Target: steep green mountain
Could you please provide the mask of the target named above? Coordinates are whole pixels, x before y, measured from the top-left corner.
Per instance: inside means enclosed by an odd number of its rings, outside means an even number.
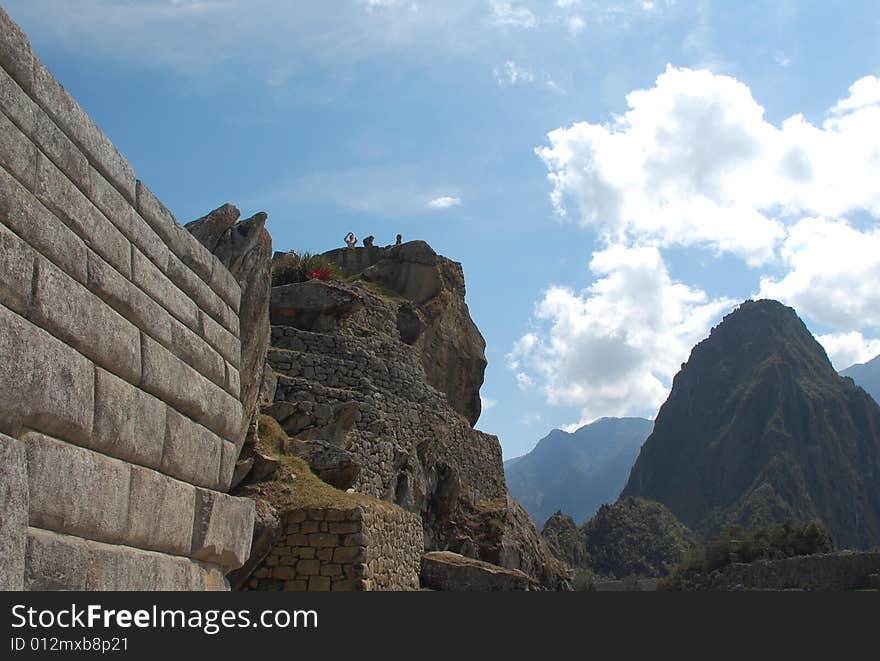
[[[642,448],[622,495],[654,499],[666,505],[680,520],[704,537],[716,533],[724,523],[734,522],[753,528],[792,520],[821,522],[831,533],[838,546],[862,548],[880,544],[880,407],[866,392],[835,372],[825,353],[792,309],[770,300],[746,301],[714,328],[708,338],[697,345],[673,382],[671,393],[658,414],[653,431]]]
[[[557,513],[550,517],[544,527],[542,535],[553,553],[571,568],[588,570],[595,576],[623,579],[630,576],[645,577],[660,577],[668,575],[698,547],[697,537],[662,504],[638,498],[622,498],[612,504],[603,504],[594,517],[578,529],[570,517]]]
[[[875,401],[880,402],[880,354],[866,363],[854,365],[840,372],[841,375],[852,378],[855,382],[873,397]]]
[[[529,454],[505,462],[505,472],[509,490],[539,525],[559,509],[580,522],[592,516],[602,503],[615,500],[623,487],[641,445],[651,430],[653,422],[640,418],[604,418],[570,433],[556,429],[543,438]]]

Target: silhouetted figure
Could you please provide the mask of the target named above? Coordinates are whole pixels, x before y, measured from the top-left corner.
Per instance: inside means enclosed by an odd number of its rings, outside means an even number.
[[[401,234],[397,234],[396,236],[396,240],[395,245],[401,245],[402,241],[402,236]]]
[[[375,238],[372,234],[363,240],[363,243],[364,247],[373,247]]]
[[[349,232],[349,233],[345,235],[344,240],[345,243],[348,248],[354,248],[357,244],[358,238],[353,232]]]

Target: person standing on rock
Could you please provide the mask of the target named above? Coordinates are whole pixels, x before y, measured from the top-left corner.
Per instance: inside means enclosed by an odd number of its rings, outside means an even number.
[[[358,237],[352,232],[350,232],[344,236],[344,242],[348,248],[352,248],[356,247],[358,241]]]
[[[364,247],[373,247],[374,242],[375,238],[372,234],[363,240],[363,243]]]

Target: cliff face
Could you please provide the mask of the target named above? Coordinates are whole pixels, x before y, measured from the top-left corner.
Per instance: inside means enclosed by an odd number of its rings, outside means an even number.
[[[269,362],[279,377],[274,405],[266,409],[291,437],[327,440],[351,455],[360,468],[353,490],[395,503],[423,518],[425,550],[449,550],[506,567],[520,569],[548,587],[564,586],[564,569],[547,549],[528,516],[507,493],[498,439],[471,427],[479,412],[479,390],[484,369],[483,341],[467,312],[461,266],[435,254],[423,241],[392,248],[358,248],[327,253],[342,266],[351,283],[313,281],[273,288],[271,302],[272,335]]]
[[[846,369],[841,371],[841,375],[852,378],[855,383],[861,387],[873,397],[875,401],[880,402],[880,356],[877,356],[865,363],[854,365]]]
[[[653,432],[644,445],[622,495],[642,496],[666,504],[681,521],[705,536],[729,521],[755,527],[791,520],[818,520],[826,526],[840,547],[866,547],[880,543],[880,408],[863,390],[835,372],[822,349],[792,309],[773,301],[746,301],[697,345],[675,378],[670,396],[659,412]]]

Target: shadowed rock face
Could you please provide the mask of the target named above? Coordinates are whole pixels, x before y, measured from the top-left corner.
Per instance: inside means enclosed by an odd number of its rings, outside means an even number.
[[[269,297],[271,282],[272,240],[264,225],[268,215],[261,212],[242,222],[238,222],[240,211],[231,204],[225,204],[202,218],[188,223],[185,227],[228,268],[241,287],[240,323],[241,351],[240,377],[241,381],[241,398],[244,414],[239,444],[240,448],[249,427],[253,425],[257,409],[257,401],[264,374],[265,357],[269,341]]]
[[[464,305],[464,284],[460,266],[435,254],[426,243],[415,242],[392,248],[358,248],[328,253],[349,275],[362,274],[362,278],[350,283],[308,283],[275,287],[272,292],[272,337],[268,360],[278,377],[274,404],[263,410],[299,440],[323,441],[349,453],[360,469],[353,487],[356,492],[391,501],[422,517],[425,550],[449,551],[529,574],[543,589],[567,588],[566,571],[548,550],[528,515],[506,491],[499,440],[472,427],[479,413],[479,390],[485,366],[484,344]]]
[[[842,376],[849,377],[858,385],[874,398],[875,401],[880,402],[880,356],[877,356],[865,363],[854,365],[840,372]]]
[[[821,521],[841,547],[867,547],[880,544],[880,407],[860,388],[834,371],[825,353],[792,309],[774,301],[747,301],[729,315],[697,346],[674,380],[669,398],[659,411],[653,432],[644,444],[623,494],[653,499],[665,504],[678,518],[704,537],[712,534],[729,521],[755,528],[792,519]]]
[[[470,316],[465,300],[465,284],[461,264],[436,254],[428,244],[422,241],[412,241],[389,247],[344,248],[331,251],[324,254],[339,265],[346,276],[361,274],[364,281],[376,284],[401,296],[396,323],[401,340],[417,349],[429,384],[447,395],[450,405],[474,426],[481,412],[480,392],[487,363],[485,356],[485,341]]]

